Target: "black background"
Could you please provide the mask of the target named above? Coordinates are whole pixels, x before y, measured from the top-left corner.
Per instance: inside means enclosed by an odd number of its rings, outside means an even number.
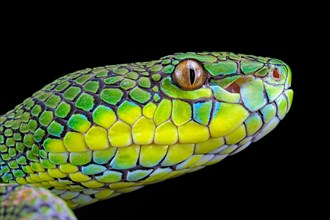
[[[182,24],[174,30],[175,23],[171,20],[167,20],[154,27],[148,23],[123,26],[112,26],[114,22],[109,22],[107,26],[81,25],[77,27],[75,23],[70,23],[68,30],[56,25],[35,26],[30,23],[5,29],[1,43],[1,54],[0,91],[1,97],[0,112],[4,113],[45,85],[61,76],[79,69],[113,64],[152,60],[176,52],[226,51],[278,58],[289,64],[293,73],[293,82],[294,98],[291,111],[274,131],[242,152],[221,162],[194,173],[143,188],[137,191],[81,208],[75,211],[78,219],[90,219],[97,216],[106,219],[112,219],[130,217],[140,217],[144,219],[155,219],[160,216],[170,219],[179,215],[188,218],[201,214],[205,218],[228,216],[232,218],[241,217],[293,217],[309,212],[309,205],[313,202],[307,198],[310,193],[306,180],[313,178],[311,169],[308,163],[309,157],[303,154],[311,150],[311,139],[305,134],[307,107],[305,102],[307,95],[307,65],[306,56],[308,43],[302,47],[298,40],[301,35],[297,33],[294,24],[289,24],[286,31],[280,25],[252,26],[244,30],[237,28],[245,25],[241,23],[226,27],[218,23],[210,26]],[[28,27],[27,31],[22,28]]]

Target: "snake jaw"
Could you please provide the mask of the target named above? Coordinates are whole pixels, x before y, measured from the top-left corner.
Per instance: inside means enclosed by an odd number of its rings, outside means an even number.
[[[249,115],[243,123],[248,130],[253,130],[253,125],[254,127],[257,123],[259,127],[256,131],[249,131],[247,132],[251,141],[239,143],[239,146],[232,154],[236,153],[247,147],[252,142],[256,142],[272,131],[286,115],[290,109],[292,102],[293,92],[290,88],[291,82],[291,72],[289,68],[286,64],[282,63],[277,65],[271,64],[267,65],[256,71],[248,74],[244,74],[241,72],[237,74],[221,75],[215,77],[211,77],[209,81],[210,86],[213,90],[213,94],[216,100],[222,102],[227,102],[243,106],[249,113]],[[231,132],[236,133],[236,131]]]

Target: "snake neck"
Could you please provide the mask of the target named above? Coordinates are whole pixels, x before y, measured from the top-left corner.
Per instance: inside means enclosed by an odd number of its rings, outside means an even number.
[[[5,144],[6,142],[5,133],[5,129],[4,125],[5,121],[5,117],[6,116],[2,115],[0,117],[1,122],[0,125],[0,176],[3,172],[4,166],[7,166],[7,164],[3,157],[5,157],[4,152],[8,151],[6,150],[7,148]],[[3,181],[1,177],[0,180],[0,184],[4,182]]]
[[[21,132],[20,133],[21,126],[14,122],[20,120],[15,120],[15,116],[14,112],[15,109],[5,114],[0,116],[0,176],[2,176],[0,179],[0,183],[6,183],[14,177],[12,172],[9,171],[15,170],[19,173],[15,173],[17,176],[16,177],[23,175],[22,165],[24,165],[24,161],[18,160],[11,161],[11,158],[18,158],[25,154],[26,150],[23,144],[23,136]],[[25,163],[26,165],[26,160]]]

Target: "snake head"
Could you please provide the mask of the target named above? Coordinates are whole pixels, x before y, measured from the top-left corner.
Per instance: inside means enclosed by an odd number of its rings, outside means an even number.
[[[217,163],[226,157],[242,150],[272,131],[285,116],[291,107],[293,92],[290,88],[291,82],[291,72],[289,67],[280,60],[229,53],[210,53],[180,53],[164,57],[155,61],[113,65],[103,67],[89,68],[71,73],[56,80],[38,91],[13,110],[0,117],[0,183],[28,184],[49,188],[55,194],[66,200],[70,207],[75,208],[138,189],[145,185],[157,182],[198,170],[206,166]]]
[[[185,102],[192,106],[192,113],[193,121],[208,128],[210,133],[211,138],[215,138],[224,137],[226,144],[231,145],[244,146],[235,150],[237,152],[243,149],[251,143],[260,139],[274,129],[280,121],[285,117],[291,106],[293,96],[293,92],[290,88],[291,84],[291,71],[288,65],[279,60],[275,59],[230,53],[181,53],[166,57],[168,59],[175,60],[174,65],[163,80],[161,86],[161,90],[164,95],[179,102]],[[200,135],[196,125],[196,136]]]

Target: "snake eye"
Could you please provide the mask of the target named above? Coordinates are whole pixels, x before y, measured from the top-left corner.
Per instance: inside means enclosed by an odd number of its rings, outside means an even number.
[[[208,74],[207,73],[204,69],[201,64],[196,61],[192,60],[184,60],[179,63],[176,68],[172,76],[173,79],[177,86],[178,86],[182,89],[187,90],[192,90],[200,88],[204,83],[206,79]]]

